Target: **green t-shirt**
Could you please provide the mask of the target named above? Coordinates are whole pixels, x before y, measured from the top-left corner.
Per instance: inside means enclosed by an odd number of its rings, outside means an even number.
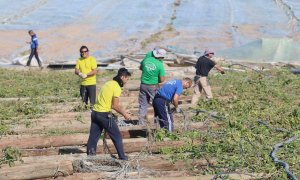
[[[149,58],[145,58],[141,63],[141,68],[142,72],[141,79],[141,83],[144,84],[152,85],[160,83],[159,82],[159,77],[165,76],[165,71],[163,66],[163,62],[153,57],[147,57]]]

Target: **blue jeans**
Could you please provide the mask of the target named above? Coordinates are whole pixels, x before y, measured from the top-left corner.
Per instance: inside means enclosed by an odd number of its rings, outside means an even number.
[[[117,151],[120,160],[121,159],[127,159],[124,152],[123,145],[122,136],[118,127],[115,121],[109,117],[109,112],[100,112],[92,111],[91,116],[91,124],[89,138],[87,144],[87,155],[94,155],[96,154],[97,144],[103,130],[104,128],[110,137]]]
[[[166,129],[170,132],[174,131],[173,118],[170,108],[170,102],[165,99],[157,94],[154,99],[153,102],[153,106],[155,114],[155,117],[159,119],[159,123],[161,128],[165,128]]]
[[[38,63],[39,67],[42,67],[42,64],[39,58],[38,53],[36,48],[32,48],[34,49],[31,49],[31,52],[29,58],[27,62],[27,66],[30,66],[32,58],[33,58],[34,55]]]

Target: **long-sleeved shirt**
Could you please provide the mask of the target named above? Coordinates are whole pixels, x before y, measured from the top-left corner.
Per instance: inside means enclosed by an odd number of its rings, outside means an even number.
[[[32,35],[31,38],[31,49],[34,49],[38,47],[38,40],[36,35]]]

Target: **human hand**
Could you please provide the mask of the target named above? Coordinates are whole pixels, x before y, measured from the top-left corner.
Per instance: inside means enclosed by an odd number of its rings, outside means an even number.
[[[131,115],[129,113],[125,113],[124,116],[124,117],[126,120],[130,120],[131,119]]]
[[[81,78],[85,79],[87,76],[87,75],[80,72],[78,74]]]
[[[176,107],[172,108],[171,112],[180,113],[182,112],[182,109],[180,107],[174,108]]]

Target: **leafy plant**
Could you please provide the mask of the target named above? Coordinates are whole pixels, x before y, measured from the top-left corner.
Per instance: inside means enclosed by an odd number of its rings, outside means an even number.
[[[229,72],[224,76],[210,76],[210,80],[215,98],[211,101],[200,100],[197,109],[205,110],[209,112],[216,112],[225,119],[216,119],[212,118],[206,113],[202,113],[191,119],[195,121],[206,121],[210,128],[205,132],[187,132],[178,136],[190,139],[201,141],[200,145],[191,146],[184,148],[177,148],[174,150],[163,151],[170,153],[174,159],[183,158],[189,159],[210,157],[218,160],[216,166],[207,167],[205,172],[210,173],[245,171],[252,173],[263,173],[268,174],[268,178],[273,179],[288,179],[282,168],[273,163],[269,155],[274,145],[285,140],[290,134],[294,134],[300,130],[299,121],[299,101],[300,93],[299,88],[300,80],[299,76],[292,74],[285,69],[274,69],[264,73],[264,75],[251,71],[245,73],[239,72]],[[290,144],[285,145],[278,153],[278,157],[286,161],[290,166],[290,170],[298,177],[300,176],[299,155],[300,144],[298,140]],[[271,126],[267,127],[258,123],[258,118],[265,121]],[[282,132],[275,130],[269,127],[280,128],[287,130]],[[161,132],[158,137],[160,138],[165,135]],[[285,132],[290,130],[290,133]]]
[[[15,165],[15,161],[18,161],[23,162],[22,158],[21,160],[21,155],[22,155],[19,149],[12,147],[7,147],[2,150],[3,154],[3,156],[0,161],[0,165],[3,164],[9,164],[9,166],[13,166]]]
[[[154,137],[156,141],[162,141],[165,139],[163,138],[168,138],[172,140],[179,140],[179,136],[175,133],[171,132],[168,132],[166,129],[162,128],[155,132]]]

